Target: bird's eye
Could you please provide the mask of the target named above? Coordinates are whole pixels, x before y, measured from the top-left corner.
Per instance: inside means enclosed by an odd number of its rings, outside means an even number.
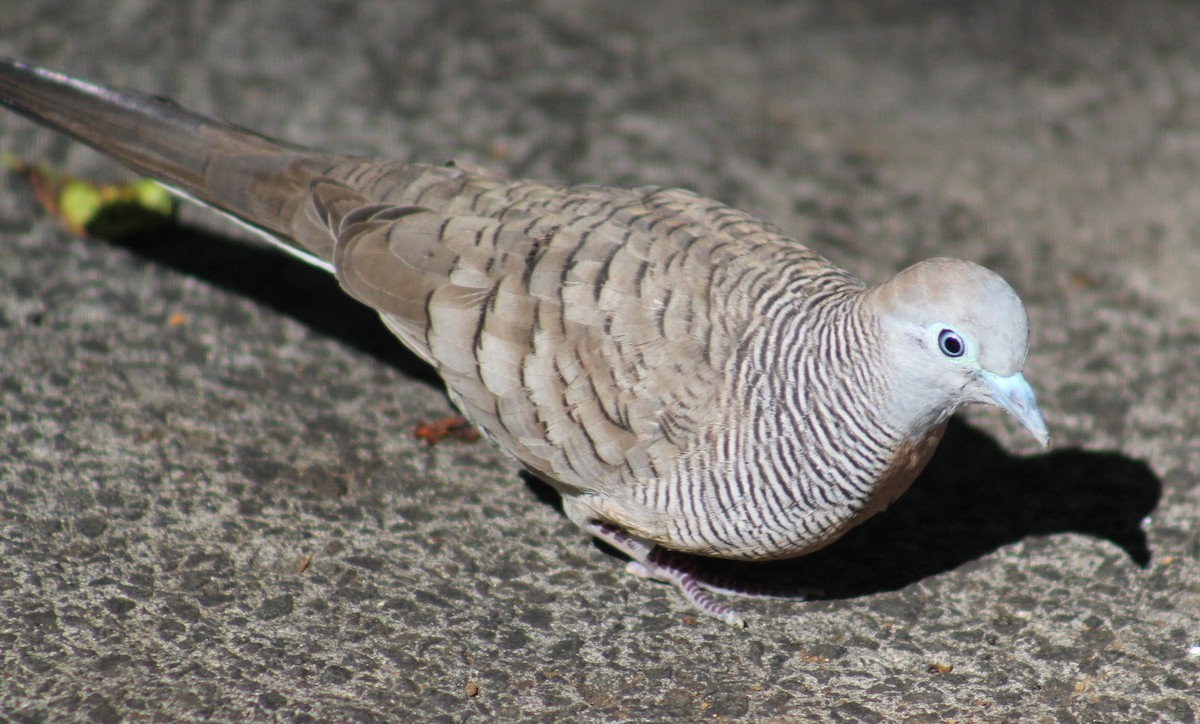
[[[965,352],[965,344],[960,336],[955,332],[949,329],[943,329],[938,336],[938,344],[942,353],[948,357],[953,358],[961,357]]]

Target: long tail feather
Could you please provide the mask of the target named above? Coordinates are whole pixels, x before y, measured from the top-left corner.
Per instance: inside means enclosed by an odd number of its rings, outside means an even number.
[[[70,135],[186,197],[215,208],[311,262],[328,269],[333,244],[314,249],[312,239],[295,239],[292,230],[310,182],[339,158],[286,143],[186,110],[172,101],[135,92],[107,88],[13,60],[0,58],[0,104],[37,122]]]

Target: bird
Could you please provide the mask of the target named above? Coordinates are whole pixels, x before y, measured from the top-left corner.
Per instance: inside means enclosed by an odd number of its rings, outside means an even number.
[[[344,291],[379,314],[384,326],[437,372],[459,411],[522,469],[558,490],[565,515],[583,531],[629,557],[629,572],[673,584],[696,610],[732,625],[746,625],[739,611],[711,594],[775,595],[704,573],[696,557],[765,561],[796,557],[822,548],[881,511],[907,490],[931,458],[953,413],[971,403],[1005,409],[1045,448],[1048,429],[1023,371],[1031,339],[1027,314],[1018,294],[1001,276],[971,261],[943,258],[923,260],[871,287],[765,220],[689,191],[662,187],[619,188],[519,180],[469,163],[427,164],[327,153],[271,138],[141,92],[106,87],[14,59],[0,59],[0,105],[105,153],[185,198],[215,209],[281,248],[334,275]]]

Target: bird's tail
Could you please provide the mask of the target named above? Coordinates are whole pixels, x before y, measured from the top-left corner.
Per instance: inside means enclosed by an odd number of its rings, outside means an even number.
[[[315,243],[306,237],[307,247],[293,233],[311,181],[337,158],[275,140],[235,126],[188,111],[171,101],[132,91],[115,90],[13,60],[0,58],[0,104],[42,124],[67,134],[177,192],[223,212],[311,262],[329,268],[333,247],[309,248]]]

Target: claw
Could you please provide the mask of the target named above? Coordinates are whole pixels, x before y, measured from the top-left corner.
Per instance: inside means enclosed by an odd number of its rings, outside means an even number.
[[[632,558],[625,570],[638,577],[661,581],[674,585],[695,608],[708,615],[734,626],[742,628],[746,626],[744,619],[733,609],[716,602],[704,589],[706,584],[694,576],[687,566],[679,564],[683,561],[665,549],[630,536],[614,525],[592,521],[587,528],[589,532]]]

